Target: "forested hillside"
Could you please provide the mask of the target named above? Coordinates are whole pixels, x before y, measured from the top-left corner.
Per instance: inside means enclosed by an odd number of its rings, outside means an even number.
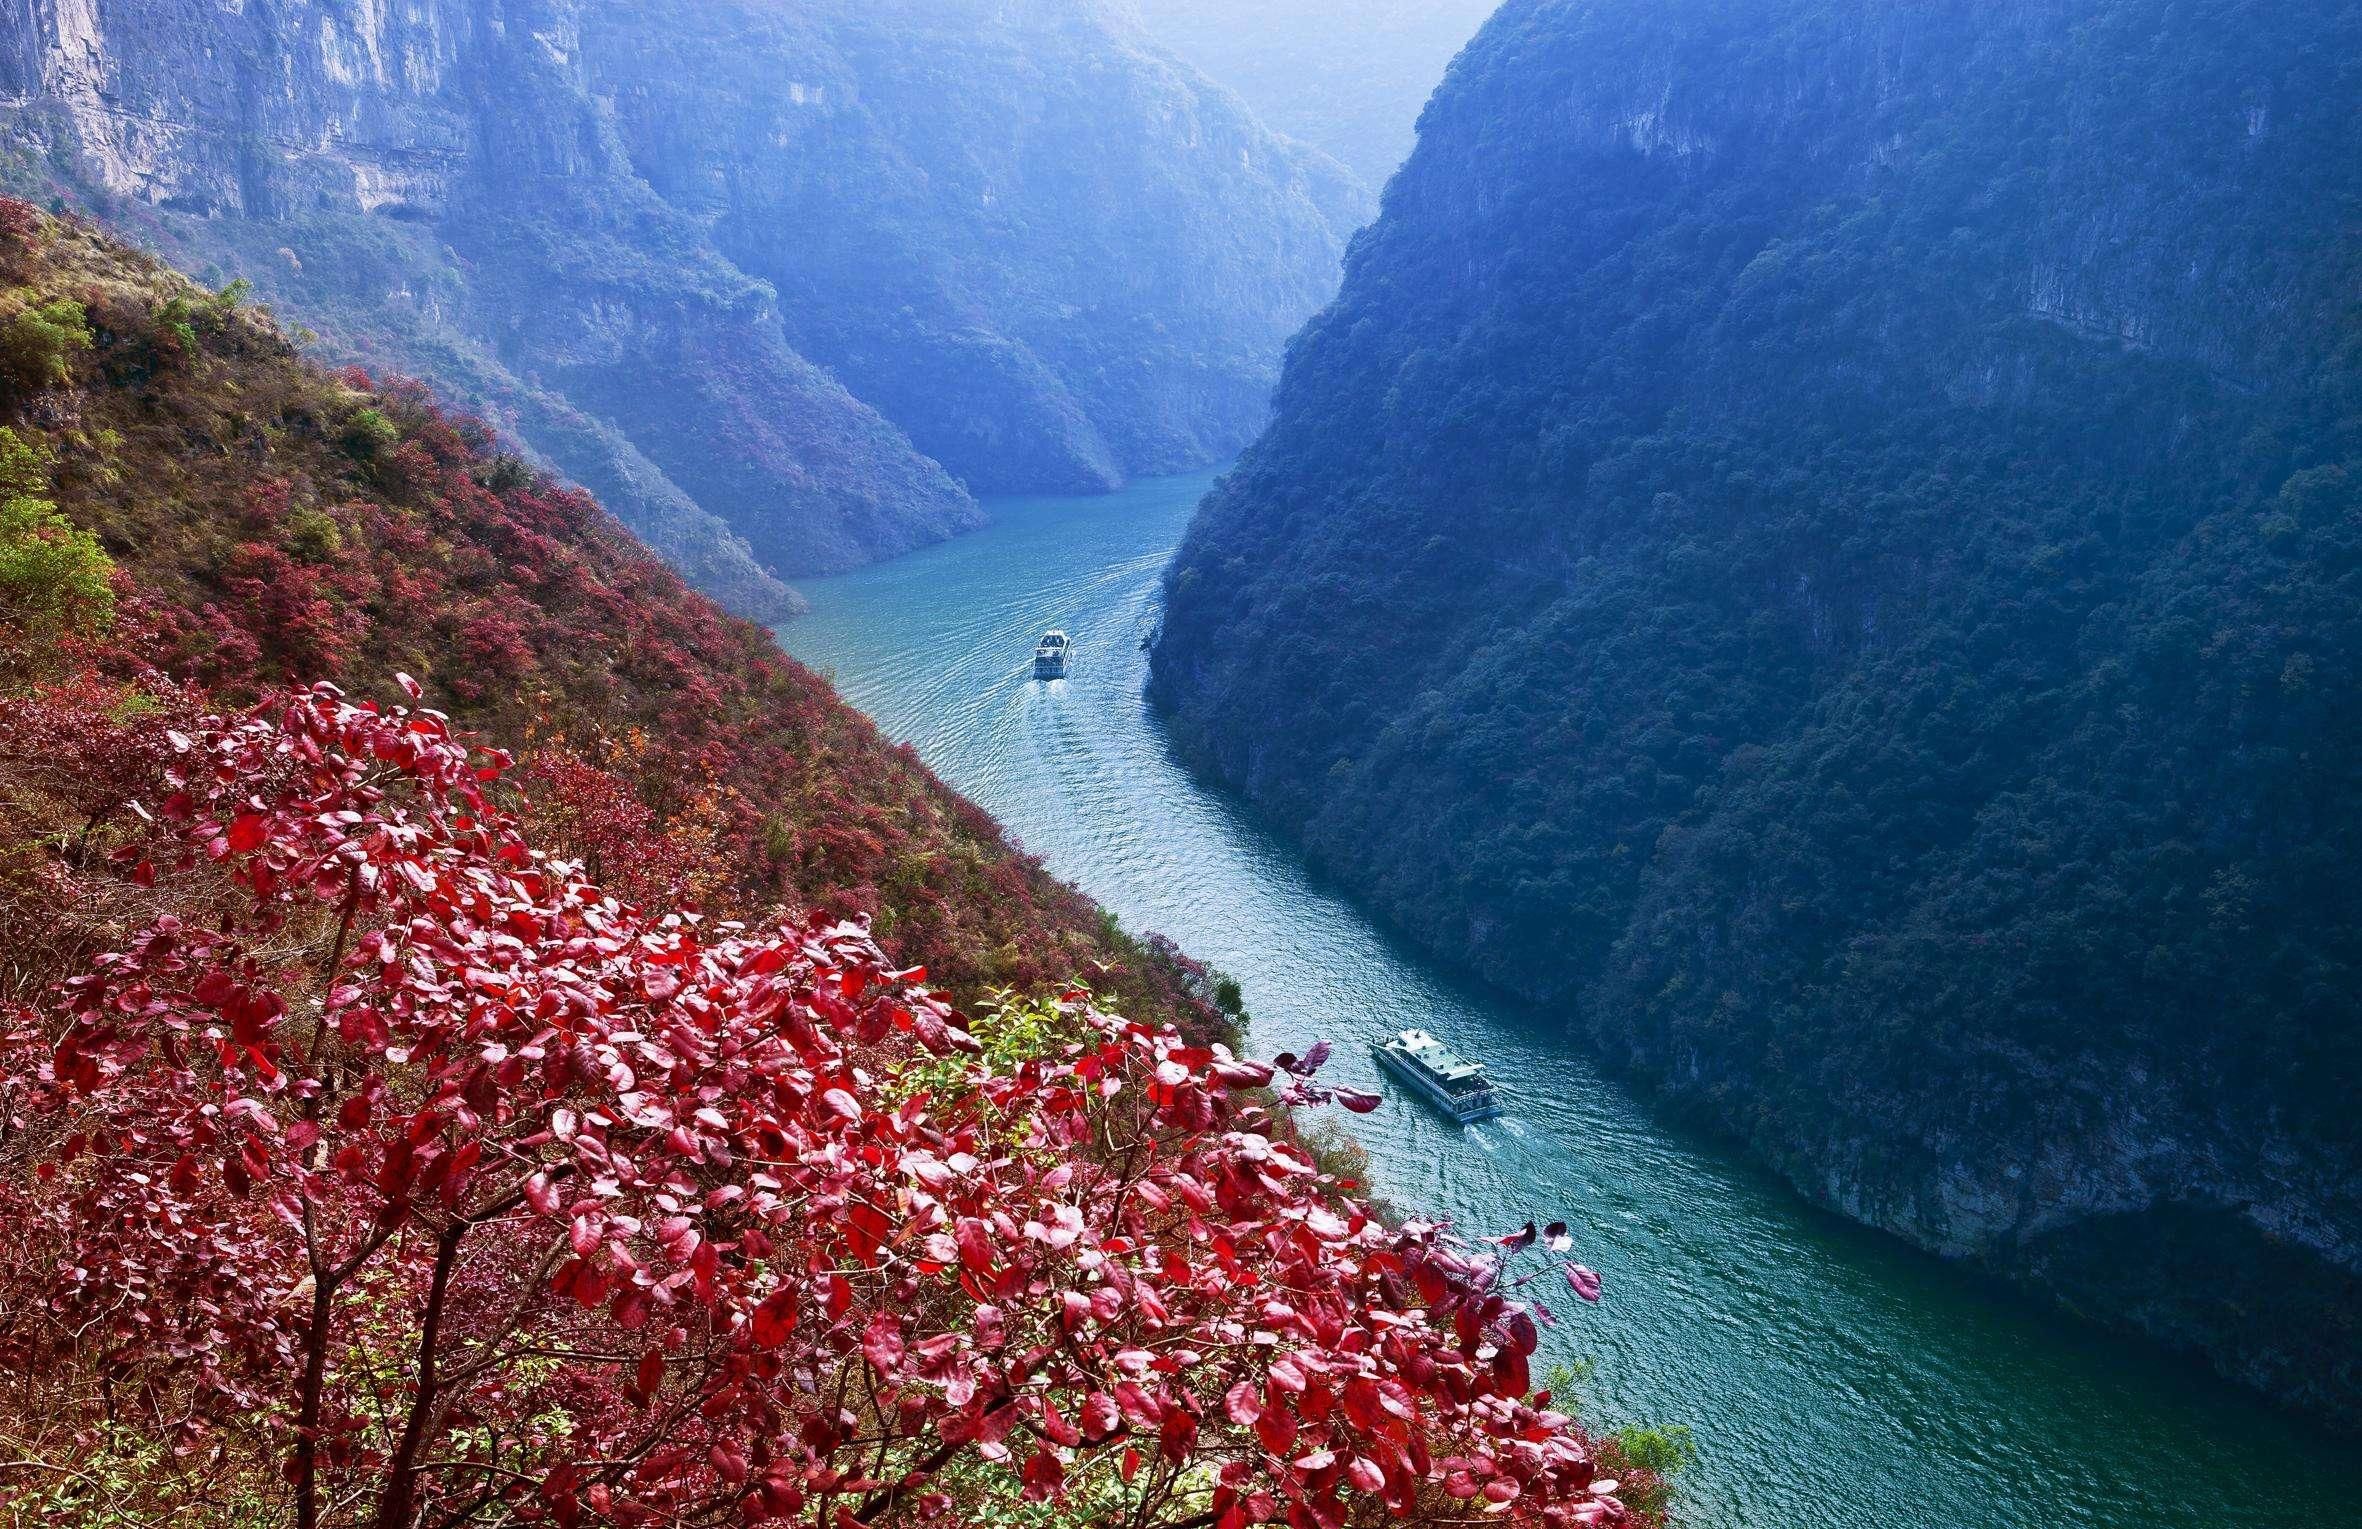
[[[1238,787],[1422,944],[1569,1015],[1573,1029],[1760,1153],[1812,1197],[1946,1254],[1976,1256],[2106,1321],[2142,1329],[2347,1426],[2362,1419],[2362,1139],[2345,1096],[2362,1069],[2362,901],[2347,870],[2362,847],[2354,692],[2362,660],[2362,5],[2110,0],[1989,4],[1513,0],[1457,64],[1376,229],[1355,247],[1344,294],[1292,351],[1274,427],[1206,505],[1171,575],[1153,689],[1186,753]]]
[[[1261,426],[1285,337],[1333,293],[1339,252],[1359,208],[1336,166],[1277,140],[1090,0],[642,4],[592,0],[332,7],[302,13],[167,0],[40,1],[0,15],[7,179],[28,195],[89,207],[219,285],[238,277],[323,338],[323,354],[421,374],[594,492],[703,588],[758,619],[793,609],[783,577],[840,570],[978,524],[971,491],[1088,491],[1233,453]]]

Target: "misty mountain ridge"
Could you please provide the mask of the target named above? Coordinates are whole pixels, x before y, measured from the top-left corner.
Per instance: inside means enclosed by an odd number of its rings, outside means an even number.
[[[1411,151],[1420,110],[1444,77],[1448,65],[1496,7],[1498,0],[1305,0],[1278,5],[1266,0],[1125,0],[1156,41],[1241,95],[1268,126],[1336,156],[1374,193],[1384,186]]]
[[[219,281],[244,276],[289,316],[321,332],[323,355],[421,373],[594,491],[704,588],[766,619],[793,609],[784,577],[835,571],[978,524],[977,492],[1089,492],[1230,455],[1261,426],[1282,343],[1333,291],[1338,254],[1363,205],[1349,178],[1319,155],[1291,147],[1090,0],[993,3],[537,0],[227,11],[186,0],[100,0],[95,5],[31,4],[0,20],[0,78],[19,186],[88,205]]]

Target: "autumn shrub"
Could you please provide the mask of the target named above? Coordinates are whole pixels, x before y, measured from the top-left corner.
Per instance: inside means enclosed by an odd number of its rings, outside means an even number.
[[[1126,1012],[1211,1037],[1231,1022],[1184,978],[1007,842],[994,822],[946,788],[756,629],[694,594],[590,500],[505,453],[486,425],[443,413],[418,385],[350,369],[334,376],[304,361],[264,313],[203,289],[88,227],[0,199],[0,275],[43,301],[87,302],[94,344],[70,360],[72,400],[20,411],[13,428],[54,465],[45,499],[116,558],[119,601],[108,672],[119,681],[155,672],[237,703],[297,678],[375,685],[406,669],[468,725],[518,740],[529,762],[554,741],[605,771],[693,857],[691,900],[746,909],[793,906],[868,918],[892,951],[971,1000],[999,988],[1039,994],[1081,975]],[[156,365],[154,336],[167,310],[185,315],[199,346],[189,365]],[[365,463],[339,437],[362,410],[374,410],[400,439],[389,450],[381,429]]]
[[[1270,1067],[1102,1012],[1078,993],[1037,1012],[1043,1032],[998,1062],[922,972],[894,969],[861,926],[814,918],[752,926],[627,905],[533,844],[500,799],[507,757],[468,746],[437,713],[360,705],[319,686],[168,733],[162,799],[128,820],[111,859],[124,880],[190,903],[146,918],[79,974],[0,1025],[0,1376],[56,1436],[152,1440],[124,1511],[225,1524],[238,1509],[295,1523],[579,1525],[1117,1523],[1173,1529],[1632,1522],[1597,1445],[1528,1392],[1543,1274],[1595,1300],[1596,1276],[1555,1259],[1563,1228],[1466,1245],[1432,1224],[1385,1228],[1274,1131],[1266,1104],[1374,1103],[1317,1083],[1317,1055]],[[0,1514],[53,1507],[70,1460],[37,1453],[0,1466]],[[895,1090],[892,1079],[961,1060],[927,1093]]]
[[[191,694],[160,680],[150,687],[124,684],[82,667],[28,683],[13,695],[0,686],[0,1015],[78,971],[124,932],[163,911],[164,897],[143,878],[109,873],[119,830],[137,821],[136,801],[160,799],[173,736],[204,713]],[[195,886],[184,881],[170,896],[184,911],[201,901]],[[0,1108],[0,1139],[7,1133],[5,1108]]]

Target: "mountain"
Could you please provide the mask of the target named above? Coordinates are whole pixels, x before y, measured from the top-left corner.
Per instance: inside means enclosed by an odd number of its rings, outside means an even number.
[[[782,578],[841,570],[978,524],[972,491],[1088,491],[1233,453],[1261,426],[1284,338],[1331,294],[1352,192],[1335,166],[1269,137],[1233,99],[1174,65],[1089,0],[942,3],[562,0],[230,7],[179,0],[33,0],[0,14],[0,78],[15,184],[92,210],[220,283],[236,277],[324,338],[323,355],[420,374],[601,496],[702,587],[767,620],[793,608]]]
[[[2362,6],[2088,0],[1966,4],[1514,0],[1458,61],[1375,228],[1356,243],[1343,296],[1294,345],[1272,429],[1207,501],[1170,575],[1152,688],[1184,753],[1234,786],[1422,945],[1544,1004],[1674,1102],[1742,1140],[1815,1200],[2169,1343],[2348,1427],[2362,1420],[2362,1135],[2346,1096],[2362,1069],[2362,782],[2352,690],[2362,675],[2362,41]]]
[[[1162,45],[1242,96],[1266,125],[1335,156],[1369,188],[1382,188],[1412,150],[1419,113],[1456,55],[1494,10],[1499,0],[1128,0],[1143,27]]]

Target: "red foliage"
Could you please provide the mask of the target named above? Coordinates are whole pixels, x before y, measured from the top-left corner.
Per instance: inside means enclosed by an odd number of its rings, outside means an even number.
[[[160,679],[136,692],[112,686],[87,669],[25,697],[0,697],[0,774],[16,792],[36,792],[59,803],[78,839],[85,839],[135,801],[153,795],[174,755],[174,728],[192,726],[200,709],[193,695]]]
[[[710,841],[700,842],[690,813],[668,826],[642,801],[630,781],[560,746],[531,754],[518,775],[529,797],[528,823],[541,843],[583,866],[587,874],[607,888],[640,905],[684,905],[700,903],[713,885],[728,878],[729,868],[717,859]]]
[[[1264,1089],[1314,1102],[1315,1055],[1278,1072],[1066,1000],[1085,1042],[1001,1074],[958,1060],[974,1047],[947,1001],[889,964],[861,926],[813,921],[760,930],[628,906],[536,847],[489,793],[508,761],[471,751],[436,713],[353,705],[324,685],[170,738],[169,791],[144,859],[165,881],[238,891],[224,914],[158,917],[10,1030],[11,1131],[0,1165],[0,1364],[92,1363],[188,1444],[225,1427],[263,1430],[309,1527],[332,1505],[385,1529],[463,1521],[639,1525],[790,1521],[825,1529],[961,1520],[961,1468],[1006,1467],[1031,1499],[1123,1493],[1130,1523],[1320,1529],[1365,1522],[1591,1524],[1626,1520],[1579,1430],[1526,1397],[1535,1319],[1499,1268],[1537,1243],[1531,1227],[1478,1257],[1430,1226],[1387,1231],[1272,1132]],[[896,1086],[914,1063],[935,1094]]]
[[[244,619],[243,624],[282,667],[309,672],[335,672],[351,659],[358,623],[341,610],[320,574],[275,546],[249,542],[235,547],[224,569],[223,587]]]

